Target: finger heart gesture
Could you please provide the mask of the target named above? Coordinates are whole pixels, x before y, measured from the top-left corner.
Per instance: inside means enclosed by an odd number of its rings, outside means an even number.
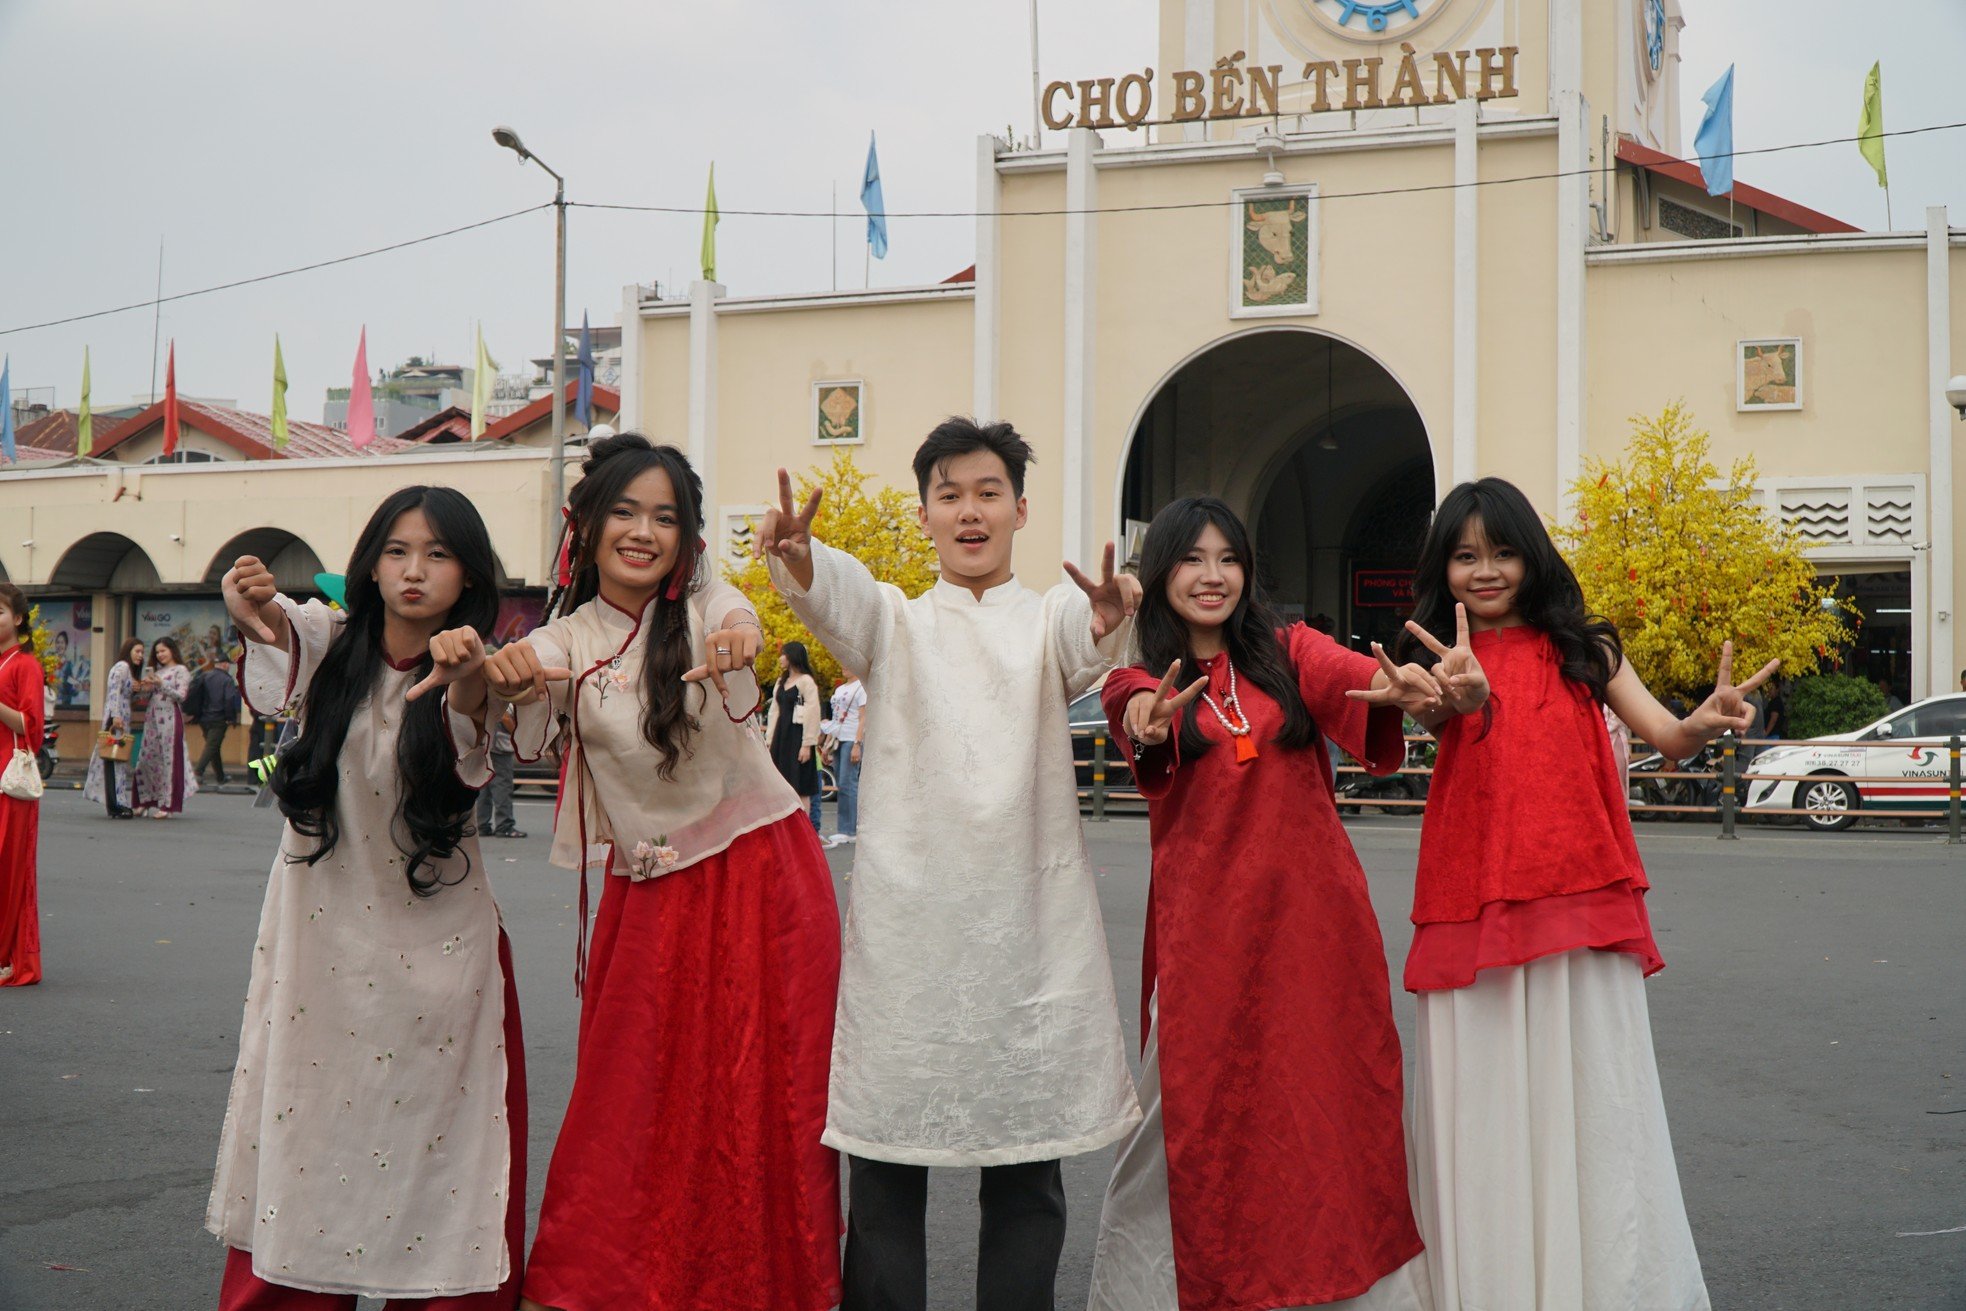
[[[1444,706],[1458,714],[1472,713],[1484,704],[1489,692],[1488,680],[1472,649],[1465,605],[1456,603],[1456,640],[1452,647],[1446,646],[1416,622],[1408,620],[1404,627],[1438,658],[1433,672],[1440,685]]]
[[[1124,713],[1124,724],[1129,738],[1138,746],[1155,746],[1164,743],[1169,737],[1175,712],[1193,702],[1208,686],[1209,679],[1205,674],[1177,693],[1172,690],[1182,662],[1177,659],[1171,665],[1155,690],[1135,693],[1129,700]]]

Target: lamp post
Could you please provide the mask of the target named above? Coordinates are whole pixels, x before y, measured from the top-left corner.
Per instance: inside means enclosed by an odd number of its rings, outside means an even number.
[[[513,128],[502,125],[493,129],[492,136],[497,144],[514,152],[522,166],[527,161],[534,162],[555,179],[556,243],[554,310],[551,483],[551,503],[546,511],[545,558],[544,572],[550,587],[556,543],[551,528],[554,513],[565,501],[565,450],[566,418],[565,355],[566,209],[564,178],[530,151]]]

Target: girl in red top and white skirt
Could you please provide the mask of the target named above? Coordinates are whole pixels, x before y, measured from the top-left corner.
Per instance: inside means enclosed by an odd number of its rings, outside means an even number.
[[[1415,616],[1401,650],[1433,661],[1449,704],[1422,832],[1405,986],[1420,998],[1409,1142],[1417,1165],[1416,1199],[1439,1311],[1701,1311],[1710,1306],[1677,1177],[1650,1031],[1643,979],[1663,967],[1643,902],[1647,888],[1602,707],[1607,704],[1643,739],[1677,760],[1729,729],[1744,733],[1754,716],[1743,697],[1775,670],[1775,661],[1738,686],[1731,683],[1731,644],[1723,649],[1715,692],[1682,721],[1663,708],[1624,660],[1616,629],[1586,613],[1581,588],[1522,492],[1493,477],[1455,487],[1439,506],[1415,576]]]

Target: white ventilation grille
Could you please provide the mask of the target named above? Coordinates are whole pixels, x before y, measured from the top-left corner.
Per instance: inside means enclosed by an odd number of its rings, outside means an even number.
[[[1868,540],[1910,544],[1913,540],[1913,514],[1916,501],[1915,489],[1907,486],[1874,486],[1865,488],[1864,502]]]
[[[1781,517],[1794,527],[1805,543],[1812,545],[1842,545],[1851,543],[1851,489],[1847,487],[1785,488],[1777,492],[1777,506]]]

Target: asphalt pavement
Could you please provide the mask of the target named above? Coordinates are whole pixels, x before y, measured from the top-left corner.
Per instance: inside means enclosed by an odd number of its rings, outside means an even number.
[[[1832,834],[1753,830],[1727,843],[1708,825],[1642,825],[1639,840],[1655,885],[1650,909],[1669,968],[1648,985],[1655,1039],[1686,1199],[1715,1308],[1966,1308],[1966,851],[1923,831]],[[251,944],[279,824],[243,796],[198,796],[180,820],[111,822],[69,790],[43,801],[40,880],[46,982],[0,992],[0,1311],[121,1311],[214,1307],[223,1253],[201,1227],[238,1031]],[[529,1056],[533,1216],[573,1074],[577,1005],[572,993],[575,876],[546,864],[547,804],[520,803],[527,839],[485,843],[514,948]],[[1145,822],[1127,817],[1087,826],[1126,1029],[1135,1038],[1147,863]],[[976,1172],[936,1171],[931,1186],[932,1306],[972,1305]],[[1394,962],[1403,960],[1418,827],[1413,819],[1370,816],[1350,821]],[[1071,1222],[1057,1305],[1071,1311],[1084,1301],[1110,1149],[1066,1162]],[[1390,966],[1400,1029],[1410,1037],[1414,1009]],[[843,897],[852,847],[830,853]]]

